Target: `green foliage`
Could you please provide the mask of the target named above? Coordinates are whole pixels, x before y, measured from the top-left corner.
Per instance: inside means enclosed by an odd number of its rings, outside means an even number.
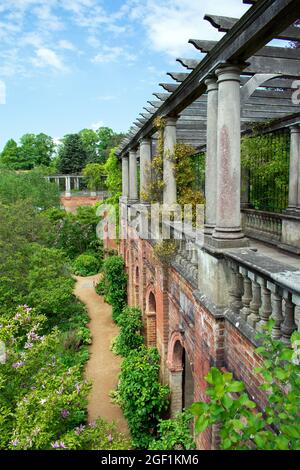
[[[61,173],[66,174],[76,174],[80,173],[86,164],[88,159],[88,155],[85,147],[80,135],[78,134],[69,134],[64,137],[63,142],[59,151],[59,169]]]
[[[213,367],[205,378],[209,386],[207,393],[210,398],[210,403],[200,402],[192,405],[191,410],[197,418],[195,427],[197,432],[201,432],[214,423],[220,425],[221,449],[282,450],[300,450],[300,426],[294,421],[298,413],[300,404],[299,348],[300,340],[300,332],[294,332],[291,339],[292,343],[292,350],[279,341],[272,341],[268,334],[259,334],[264,344],[255,351],[263,357],[262,365],[255,371],[262,379],[261,389],[267,394],[268,403],[262,412],[257,409],[257,405],[247,396],[243,382],[234,381],[231,372],[224,373]]]
[[[115,153],[116,148],[112,148],[110,152],[107,160],[103,166],[104,171],[107,177],[106,185],[111,197],[115,197],[117,201],[121,195],[122,187],[122,173],[120,165]]]
[[[117,431],[117,426],[114,424],[109,424],[100,418],[88,425],[80,425],[73,430],[63,435],[56,445],[61,446],[62,442],[68,450],[73,450],[131,450],[131,445],[130,440]]]
[[[150,442],[149,450],[191,450],[196,448],[195,443],[191,434],[191,429],[193,416],[189,411],[183,411],[185,412],[178,413],[174,419],[163,420],[159,420],[157,432],[158,436]]]
[[[158,351],[154,348],[147,348],[143,345],[140,349],[132,350],[124,360],[121,366],[121,372],[116,397],[123,410],[124,415],[128,421],[134,447],[143,449],[148,448],[149,444],[152,440],[158,421],[162,416],[168,407],[169,388],[160,384],[159,379],[160,359]]]
[[[126,357],[133,349],[137,349],[144,343],[144,339],[141,333],[143,326],[141,310],[137,308],[127,307],[121,313],[118,318],[118,325],[120,328],[120,332],[118,336],[115,340],[113,350],[117,354]]]
[[[97,292],[101,295],[104,295],[105,301],[112,305],[113,311],[113,317],[114,321],[118,322],[118,319],[122,312],[126,304],[126,299],[127,295],[126,291],[127,285],[127,275],[125,271],[124,261],[122,257],[118,256],[111,256],[104,260],[102,271],[103,273],[103,278],[100,283],[100,287],[97,288]]]
[[[104,189],[105,187],[105,178],[103,165],[98,163],[88,163],[84,168],[82,172],[83,175],[87,184],[88,189],[92,191],[99,191]]]
[[[250,171],[251,175],[250,197],[250,201],[255,209],[280,212],[287,207],[287,193],[289,174],[289,148],[285,134],[272,134],[247,137],[243,137],[241,145],[241,158],[242,166]]]
[[[93,255],[89,254],[81,254],[74,260],[73,267],[74,274],[81,276],[89,276],[94,275],[98,273],[101,267],[100,259]]]
[[[18,170],[29,170],[40,165],[49,166],[54,152],[55,146],[52,138],[45,134],[41,133],[37,135],[33,134],[26,134],[21,137],[19,148],[17,144],[12,138],[7,142],[0,156],[0,165],[9,169]]]
[[[59,207],[59,192],[57,186],[46,181],[39,172],[18,173],[2,170],[0,172],[0,201],[4,204],[11,204],[21,200],[27,200],[29,204],[42,210],[52,207]]]
[[[95,207],[88,206],[78,207],[75,215],[70,213],[55,211],[46,211],[44,215],[55,222],[55,241],[54,243],[56,247],[64,249],[70,259],[74,259],[82,253],[88,252],[101,258],[103,257],[103,242],[97,238],[96,229],[99,220],[97,216]]]

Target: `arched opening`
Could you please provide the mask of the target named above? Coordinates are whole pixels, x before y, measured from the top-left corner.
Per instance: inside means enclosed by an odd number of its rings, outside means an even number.
[[[171,416],[175,417],[176,413],[180,412],[184,409],[187,409],[194,402],[194,381],[192,369],[186,350],[178,338],[175,342],[173,349],[172,358],[170,382],[172,392],[171,409]]]
[[[139,289],[140,283],[139,272],[139,268],[137,265],[135,272],[135,306],[138,307],[139,307]]]
[[[147,302],[147,311],[146,315],[147,319],[146,334],[147,342],[147,346],[154,347],[156,347],[157,343],[156,319],[156,300],[154,295],[152,291],[149,294]]]

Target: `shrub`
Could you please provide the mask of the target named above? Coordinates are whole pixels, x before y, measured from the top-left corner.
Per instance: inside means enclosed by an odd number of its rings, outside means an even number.
[[[137,349],[143,344],[144,340],[143,336],[141,335],[141,331],[143,326],[140,309],[136,308],[129,308],[125,308],[118,318],[118,326],[120,326],[120,332],[114,343],[113,351],[117,354],[126,357],[133,349]]]
[[[291,338],[292,344],[292,349],[283,344],[280,340],[271,340],[269,335],[259,334],[264,344],[255,351],[264,358],[262,366],[255,370],[264,379],[260,388],[267,392],[268,402],[262,413],[257,407],[256,403],[250,400],[245,390],[243,382],[233,380],[232,373],[228,372],[223,373],[216,368],[212,367],[206,378],[209,387],[207,393],[211,399],[209,403],[201,402],[192,404],[191,410],[197,418],[195,426],[197,432],[201,432],[214,423],[219,424],[222,449],[241,450],[300,450],[300,437],[299,426],[294,419],[299,414],[300,398],[299,354],[300,332],[294,332]],[[269,327],[271,333],[272,320]]]
[[[161,420],[159,421],[158,430],[158,437],[150,442],[149,450],[188,450],[195,449],[195,443],[191,434],[191,422],[193,418],[192,413],[185,411],[176,415],[175,419]]]
[[[98,273],[100,269],[100,263],[99,259],[95,256],[90,254],[80,254],[75,260],[73,264],[73,270],[76,275],[85,276],[89,276],[94,275]]]
[[[143,346],[140,349],[131,351],[122,363],[119,383],[116,395],[118,403],[121,405],[124,415],[128,421],[134,447],[144,449],[148,448],[155,432],[158,421],[162,416],[162,414],[168,407],[169,401],[168,399],[170,391],[168,386],[163,386],[159,382],[160,357],[157,349]]]
[[[103,278],[100,287],[98,287],[97,292],[102,294],[99,295],[104,295],[105,301],[112,305],[113,311],[112,313],[114,321],[118,322],[118,319],[122,312],[126,304],[126,297],[127,275],[124,269],[124,261],[122,257],[118,256],[111,256],[104,261],[103,266]]]
[[[70,450],[83,450],[87,449],[92,450],[129,450],[131,446],[130,440],[122,434],[117,431],[117,426],[114,424],[109,424],[100,418],[88,425],[81,425],[62,436],[57,443],[57,447],[63,443],[65,447]]]

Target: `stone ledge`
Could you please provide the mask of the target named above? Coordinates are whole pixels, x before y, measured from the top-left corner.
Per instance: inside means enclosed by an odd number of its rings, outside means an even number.
[[[256,347],[260,345],[262,343],[256,337],[257,331],[256,331],[246,322],[239,316],[234,313],[233,311],[228,308],[227,308],[224,313],[225,319],[231,324]]]
[[[209,313],[213,316],[218,319],[224,319],[225,315],[225,311],[223,307],[218,307],[212,302],[203,294],[198,290],[193,291],[193,295],[197,302],[198,302],[207,309]]]

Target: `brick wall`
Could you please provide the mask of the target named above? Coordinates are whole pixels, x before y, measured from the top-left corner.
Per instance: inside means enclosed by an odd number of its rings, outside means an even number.
[[[127,256],[127,269],[129,277],[128,293],[130,305],[139,305],[142,310],[144,322],[146,344],[152,346],[156,344],[161,356],[161,377],[162,381],[170,384],[172,392],[171,415],[182,407],[182,369],[175,351],[177,342],[184,349],[191,369],[194,382],[194,401],[207,400],[205,377],[211,366],[224,367],[233,372],[236,378],[244,381],[250,394],[260,406],[264,406],[265,398],[259,388],[259,380],[253,372],[253,368],[259,365],[259,357],[255,354],[253,345],[239,332],[235,326],[221,316],[216,316],[205,307],[194,295],[194,287],[177,271],[173,268],[163,266],[155,259],[151,243],[138,239],[131,241],[121,241],[120,251],[124,257]],[[208,429],[196,438],[198,449],[213,449],[217,447],[218,437],[218,429]],[[149,297],[151,293],[155,296],[156,311],[154,313],[149,306]],[[139,274],[137,281],[136,274],[137,266]]]

